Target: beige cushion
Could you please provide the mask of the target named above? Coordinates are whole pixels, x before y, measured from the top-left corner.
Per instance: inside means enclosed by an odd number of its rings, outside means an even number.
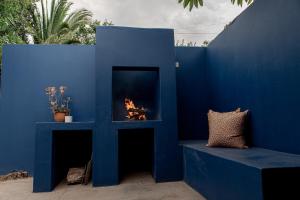
[[[208,114],[209,130],[209,137],[207,146],[212,147],[226,147],[243,148],[247,148],[246,143],[244,137],[244,129],[246,121],[248,110],[240,113],[240,109],[235,110],[237,111],[223,113],[215,112],[210,109]]]

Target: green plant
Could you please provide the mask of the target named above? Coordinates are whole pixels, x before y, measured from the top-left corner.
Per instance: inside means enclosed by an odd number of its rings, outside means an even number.
[[[6,44],[26,44],[30,43],[39,44],[45,43],[50,44],[69,44],[73,43],[90,44],[95,44],[96,26],[103,26],[112,25],[112,22],[108,21],[101,22],[96,20],[91,20],[92,13],[86,9],[82,9],[71,12],[70,9],[73,4],[67,0],[49,0],[49,5],[47,0],[0,0],[0,74],[1,76],[2,62],[2,47]]]
[[[69,97],[65,97],[65,92],[67,88],[65,86],[61,86],[59,87],[59,91],[58,93],[56,87],[50,86],[52,87],[48,87],[44,90],[46,91],[46,95],[48,95],[49,99],[48,98],[50,108],[53,114],[60,112],[61,113],[65,113],[70,116],[71,110],[69,107],[69,104],[71,100],[71,98]]]
[[[195,42],[189,41],[191,42],[186,42],[183,38],[181,41],[179,40],[178,39],[175,45],[177,47],[195,47],[197,43]]]
[[[89,23],[92,17],[92,13],[85,9],[80,9],[70,13],[70,9],[73,4],[72,2],[68,2],[68,0],[52,0],[50,4],[50,8],[48,8],[48,4],[47,0],[40,0],[40,9],[36,4],[34,11],[33,19],[34,23],[33,30],[33,35],[34,43],[80,43],[80,41],[76,41],[74,36],[78,28]]]
[[[28,38],[28,33],[30,33],[30,28],[32,24],[32,13],[34,2],[37,0],[0,0],[0,74],[1,76],[2,62],[2,47],[6,44],[10,44],[29,43]]]
[[[189,7],[190,12],[194,7],[199,8],[197,7],[203,6],[203,0],[178,0],[178,3],[182,3],[184,8]],[[237,3],[237,5],[242,6],[244,2],[248,4],[248,5],[252,3],[254,1],[252,0],[230,0],[232,3],[233,4]]]
[[[202,47],[207,47],[209,45],[209,41],[207,40],[203,41],[203,42],[201,46]]]
[[[110,26],[114,24],[110,21],[106,20],[102,22],[97,20],[93,20],[86,24],[82,24],[75,33],[74,38],[75,40],[80,42],[81,44],[85,44],[89,45],[96,44],[96,27],[99,26]]]

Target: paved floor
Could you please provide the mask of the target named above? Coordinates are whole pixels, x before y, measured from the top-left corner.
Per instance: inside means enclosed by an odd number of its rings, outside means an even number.
[[[90,185],[84,186],[78,185],[69,186],[62,182],[53,192],[47,193],[32,193],[32,178],[10,181],[4,182],[0,182],[0,200],[205,200],[203,197],[183,182],[155,183],[150,175],[144,174],[140,174],[129,177],[118,186],[104,187],[97,187],[95,188]]]

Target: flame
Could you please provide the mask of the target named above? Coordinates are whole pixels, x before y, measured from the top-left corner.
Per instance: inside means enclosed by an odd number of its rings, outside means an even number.
[[[128,114],[126,117],[129,119],[138,120],[145,120],[147,119],[145,114],[145,110],[146,111],[144,107],[138,108],[140,107],[136,107],[132,100],[128,99],[130,98],[125,98],[124,102],[126,110],[127,110]]]

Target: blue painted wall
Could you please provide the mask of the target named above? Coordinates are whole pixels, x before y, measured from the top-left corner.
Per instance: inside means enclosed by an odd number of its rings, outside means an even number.
[[[178,61],[180,66],[176,71],[177,75],[177,92],[178,124],[179,138],[182,140],[203,139],[207,139],[208,133],[207,110],[208,112],[208,86],[207,82],[205,58],[206,54],[206,48],[194,47],[175,47],[176,57],[176,61]]]
[[[300,95],[299,91],[300,85],[300,11],[300,0],[257,0],[252,5],[235,20],[233,24],[222,33],[209,45],[207,53],[208,76],[210,85],[210,106],[215,109],[220,110],[231,110],[237,107],[251,110],[252,137],[254,145],[267,148],[300,154],[300,128],[299,124],[300,100]]]
[[[203,139],[207,137],[206,111],[210,108],[222,111],[232,110],[238,107],[251,110],[252,137],[254,145],[267,148],[299,154],[300,129],[298,125],[298,117],[300,97],[299,92],[300,78],[300,28],[299,24],[300,18],[300,2],[296,0],[285,1],[281,0],[256,0],[256,2],[237,18],[234,23],[230,26],[213,41],[206,50],[202,48],[175,48],[176,56],[174,60],[179,61],[181,67],[176,70],[177,76],[177,102],[179,135],[180,139]],[[95,46],[74,46],[56,45],[34,46],[11,45],[4,47],[2,81],[0,99],[0,175],[16,168],[33,171],[34,141],[34,121],[51,121],[51,114],[47,107],[47,98],[44,93],[44,87],[51,85],[69,85],[69,93],[73,98],[73,114],[76,121],[89,121],[94,119],[95,103],[94,99],[95,95]],[[142,60],[147,60],[147,66],[157,66],[154,54],[149,54],[155,43],[148,43],[139,37],[140,46],[132,45],[134,49],[136,60],[129,59],[122,62],[115,61],[113,65],[130,65],[139,66]],[[131,45],[131,41],[121,38],[112,42],[116,47],[122,43],[121,48]],[[99,54],[97,60],[106,56],[115,56],[116,52],[112,51],[107,54]],[[105,49],[110,44],[103,41],[101,48]],[[145,44],[149,47],[143,51],[139,51]],[[127,54],[124,50],[124,57],[129,58]],[[102,101],[111,101],[104,97]],[[167,81],[173,81],[167,77]]]
[[[57,86],[64,85],[69,87],[67,92],[73,99],[71,106],[75,121],[89,121],[94,119],[94,75],[93,77],[95,46],[53,45],[10,45],[4,47],[2,81],[0,99],[0,175],[15,169],[23,169],[33,171],[35,127],[35,122],[40,121],[52,121],[52,116],[48,107],[48,99],[44,91],[45,87],[50,86]]]
[[[95,46],[59,45],[9,45],[4,47],[2,83],[0,91],[0,141],[2,141],[0,147],[0,174],[4,174],[15,169],[23,169],[33,172],[35,125],[35,121],[52,121],[52,116],[48,107],[47,97],[44,92],[44,88],[51,85],[57,86],[61,85],[65,85],[69,87],[67,93],[74,98],[71,104],[75,121],[94,121],[95,76],[94,74],[95,50]],[[178,85],[182,85],[177,92],[179,101],[181,105],[193,103],[186,96],[189,89],[193,88],[194,81],[199,80],[196,73],[202,61],[197,57],[202,55],[202,51],[197,48],[176,48],[176,56],[182,67],[177,69]],[[182,126],[181,130],[188,129],[188,132],[180,131],[180,138],[198,138],[198,132],[193,123],[187,124],[180,122],[186,118],[179,118],[179,126]],[[178,107],[180,115],[187,115],[194,111],[194,106],[197,108],[203,105],[194,101],[193,106],[187,107]],[[184,79],[188,76],[194,76],[193,82],[190,78]],[[203,130],[200,126],[199,130]]]

